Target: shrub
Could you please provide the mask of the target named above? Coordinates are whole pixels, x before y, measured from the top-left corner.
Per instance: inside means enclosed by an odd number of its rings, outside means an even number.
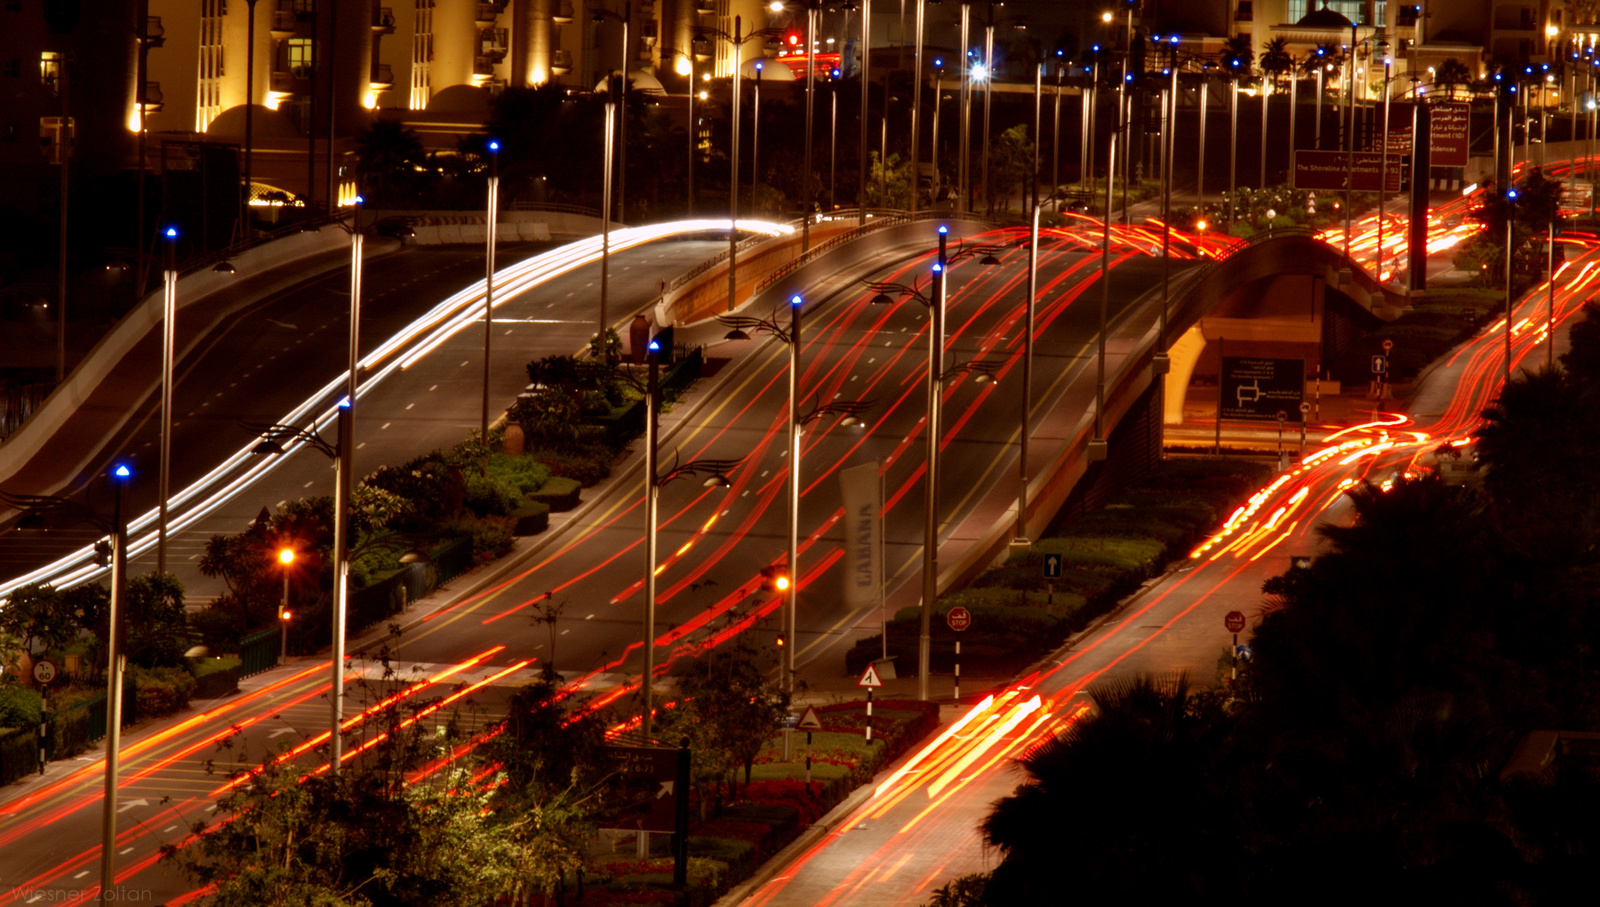
[[[145,717],[157,717],[173,714],[187,705],[197,686],[196,679],[184,668],[147,668],[134,671],[138,714]]]
[[[543,532],[549,525],[550,506],[540,501],[528,500],[506,515],[513,521],[512,535],[519,537],[533,535]]]
[[[508,516],[486,516],[481,518],[460,520],[452,523],[446,527],[447,533],[471,538],[473,558],[477,561],[484,564],[508,553],[513,546],[515,521]]]
[[[0,687],[0,727],[28,728],[37,726],[41,720],[42,704],[40,695],[36,691],[18,687]]]
[[[541,488],[527,495],[528,499],[546,504],[549,510],[555,512],[563,512],[575,508],[579,503],[582,483],[574,478],[563,476],[552,476]]]
[[[221,697],[237,690],[241,663],[240,659],[234,657],[194,659],[190,667],[196,682],[192,698],[201,699],[209,699]]]
[[[35,726],[14,729],[0,728],[0,784],[5,784],[32,773],[38,769],[38,745]]]
[[[518,483],[506,476],[494,473],[483,474],[469,469],[464,471],[465,487],[465,504],[478,517],[506,515],[518,507],[523,495]]]
[[[513,482],[521,494],[525,494],[537,491],[546,486],[550,478],[550,471],[548,467],[529,456],[514,456],[503,453],[495,453],[489,458],[488,467],[490,474],[500,476]]]
[[[541,449],[533,453],[537,460],[548,467],[553,476],[565,477],[577,480],[584,487],[592,486],[610,476],[612,454],[601,445],[578,445],[570,450]]]

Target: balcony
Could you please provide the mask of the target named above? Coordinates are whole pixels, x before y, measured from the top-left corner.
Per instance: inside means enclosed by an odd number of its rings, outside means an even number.
[[[307,80],[291,72],[273,72],[271,76],[269,90],[275,94],[284,95],[293,95],[306,90]]]
[[[715,0],[694,0],[695,4],[695,12],[697,16],[708,16],[715,15],[716,11],[716,5]]]
[[[164,98],[159,82],[151,81],[145,81],[144,89],[140,102],[143,109],[146,113],[158,112],[163,108]]]
[[[551,71],[556,75],[564,75],[570,72],[572,68],[572,58],[570,52],[565,50],[557,50],[552,53],[551,60]]]
[[[573,8],[570,0],[561,0],[556,5],[552,13],[552,21],[559,25],[570,24],[573,20]]]
[[[475,22],[479,28],[490,28],[496,23],[499,13],[496,4],[489,2],[481,2],[476,4]]]
[[[141,42],[148,48],[158,48],[164,46],[164,30],[160,16],[147,16],[144,33],[140,37]]]
[[[374,34],[389,35],[393,34],[396,26],[395,16],[391,8],[385,7],[374,10],[371,29]]]
[[[385,91],[394,87],[394,77],[391,64],[380,64],[374,66],[370,77],[369,88],[373,91]]]
[[[274,40],[284,40],[292,36],[296,33],[300,18],[298,14],[287,0],[280,0],[278,6],[274,11],[270,31]]]

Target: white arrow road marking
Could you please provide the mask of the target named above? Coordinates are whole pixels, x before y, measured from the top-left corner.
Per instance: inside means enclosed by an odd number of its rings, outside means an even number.
[[[119,814],[133,808],[147,806],[149,805],[149,801],[145,799],[140,799],[129,801],[118,807],[117,811]]]
[[[268,734],[269,738],[275,738],[284,734],[294,733],[295,729],[291,727],[285,727],[274,730]]]

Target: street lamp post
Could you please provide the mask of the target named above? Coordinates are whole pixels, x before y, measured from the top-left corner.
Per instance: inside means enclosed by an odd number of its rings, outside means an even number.
[[[480,439],[487,444],[489,423],[490,399],[491,350],[493,326],[493,297],[496,251],[498,204],[498,152],[501,146],[497,140],[492,140],[487,143],[490,171],[487,187],[486,214],[487,237],[486,242],[485,321]],[[602,274],[602,284],[604,280],[604,268]],[[604,304],[602,290],[602,312]]]
[[[758,213],[759,159],[759,133],[761,89],[764,64],[762,60],[756,60],[753,65],[756,71],[752,118],[752,176],[750,189],[752,214]]]
[[[167,524],[170,489],[170,470],[175,344],[175,327],[178,273],[175,262],[175,247],[178,234],[176,227],[169,226],[163,230],[164,244],[162,344],[161,416],[159,446],[159,475],[157,535],[157,573],[166,573]]]
[[[642,710],[641,729],[646,740],[652,739],[653,717],[653,681],[655,670],[655,615],[657,592],[657,528],[660,487],[676,478],[691,475],[704,475],[706,487],[727,486],[726,474],[737,464],[738,460],[699,460],[673,467],[664,475],[660,473],[658,448],[660,397],[659,370],[660,344],[653,338],[647,346],[648,376],[646,391],[646,550],[644,632],[644,668],[641,681]]]
[[[1392,73],[1392,58],[1389,52],[1389,44],[1385,41],[1377,45],[1383,54],[1384,76],[1383,101],[1383,133],[1377,149],[1381,156],[1380,161],[1379,200],[1377,223],[1377,257],[1375,275],[1381,284],[1383,280],[1385,222],[1387,196],[1386,192],[1388,147],[1390,124],[1390,81]]]
[[[993,3],[989,7],[989,20],[985,27],[985,37],[983,71],[984,87],[983,110],[983,128],[981,162],[981,178],[986,214],[993,215],[994,201],[989,171],[990,167],[990,143],[993,75]]]
[[[960,199],[956,208],[957,214],[966,214],[970,205],[970,99],[972,88],[973,68],[968,48],[970,24],[970,0],[962,0],[960,14],[960,59],[959,64],[961,76],[959,96],[960,107],[958,149],[958,178]]]
[[[624,222],[625,203],[626,153],[626,105],[628,74],[630,67],[630,46],[629,34],[631,19],[631,0],[626,0],[621,14],[605,9],[596,9],[590,18],[592,22],[598,24],[609,18],[621,24],[620,88],[615,89],[608,75],[608,98],[616,99],[618,123],[616,127],[618,136],[615,168],[617,184],[615,220]],[[603,210],[604,218],[612,218],[611,208],[608,204]],[[613,167],[607,163],[607,175],[611,175]]]
[[[610,358],[608,341],[609,227],[611,220],[611,199],[613,183],[613,164],[617,131],[617,78],[608,75],[606,100],[604,105],[602,213],[602,245],[599,318],[597,334],[596,361],[609,364]]]
[[[789,395],[787,453],[789,472],[786,492],[788,514],[786,563],[790,572],[786,594],[783,636],[788,644],[783,646],[780,658],[780,680],[785,691],[792,693],[794,688],[794,661],[797,644],[797,600],[800,577],[798,566],[798,529],[801,481],[800,468],[800,434],[805,424],[826,414],[841,414],[849,424],[860,425],[860,416],[871,402],[836,402],[821,406],[804,415],[800,414],[800,378],[802,362],[803,296],[794,293],[789,299],[789,321],[786,327],[773,318],[757,318],[750,316],[718,316],[719,321],[730,328],[726,339],[747,340],[751,331],[761,331],[775,337],[789,346],[788,389]]]
[[[112,518],[108,521],[86,505],[58,496],[0,494],[0,503],[26,511],[18,529],[47,529],[45,515],[53,511],[65,511],[75,519],[107,534],[111,585],[107,617],[108,635],[107,641],[106,748],[102,810],[102,835],[100,861],[100,899],[108,902],[114,898],[115,878],[120,744],[126,656],[122,649],[125,630],[123,626],[126,590],[126,527],[123,511],[124,487],[132,476],[130,466],[117,462],[109,472],[113,488]]]
[[[1505,258],[1505,332],[1504,381],[1508,386],[1512,376],[1513,314],[1513,230],[1515,207],[1518,191],[1514,188],[1508,188],[1505,193],[1506,203]]]
[[[870,40],[871,0],[860,0],[862,16],[861,21],[861,104],[858,120],[859,124],[858,175],[858,226],[864,227],[866,222],[867,173],[868,135],[867,127],[869,111],[870,89]],[[885,99],[887,107],[887,92]]]
[[[911,171],[910,213],[914,218],[918,209],[920,182],[920,118],[923,77],[924,33],[925,4],[923,0],[917,0],[915,7],[915,41],[913,61],[913,101],[911,115],[910,157]]]

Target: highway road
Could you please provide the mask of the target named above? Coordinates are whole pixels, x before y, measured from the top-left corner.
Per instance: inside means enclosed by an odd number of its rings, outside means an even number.
[[[1385,488],[1398,476],[1432,468],[1434,451],[1448,441],[1468,455],[1480,412],[1498,395],[1506,369],[1505,322],[1502,318],[1426,372],[1404,412],[1385,413],[1370,423],[1353,425],[1273,479],[1186,561],[1071,640],[1029,674],[973,707],[947,706],[940,735],[875,780],[876,785],[824,819],[826,828],[773,861],[772,876],[720,903],[750,907],[909,907],[926,903],[934,889],[961,875],[991,870],[999,856],[985,849],[977,829],[995,801],[1009,794],[1020,780],[1011,762],[1041,740],[1065,730],[1090,713],[1085,691],[1102,678],[1142,673],[1165,677],[1186,673],[1199,684],[1211,684],[1232,640],[1222,621],[1228,611],[1241,611],[1251,627],[1262,617],[1261,583],[1288,568],[1290,555],[1316,554],[1322,544],[1316,527],[1353,518],[1344,490],[1361,481]],[[1578,315],[1600,276],[1600,244],[1584,237],[1555,276],[1555,310],[1551,316],[1547,285],[1537,287],[1519,302],[1511,321],[1514,369],[1542,367],[1550,353],[1550,319],[1559,327]]]
[[[519,555],[439,596],[399,640],[367,639],[400,647],[402,675],[439,690],[466,679],[485,683],[473,696],[486,703],[551,661],[574,683],[628,714],[641,663],[638,650],[643,575],[640,456],[636,450],[612,482]],[[809,288],[803,393],[808,400],[872,399],[871,428],[856,435],[824,422],[807,434],[803,453],[801,670],[842,670],[842,644],[877,627],[877,616],[845,612],[835,597],[840,539],[833,472],[842,464],[880,459],[889,493],[890,561],[902,581],[912,575],[920,544],[924,352],[928,315],[915,301],[874,307],[861,279],[910,281],[928,272],[931,238],[855,269],[821,268]],[[734,358],[697,405],[681,404],[666,417],[664,447],[691,457],[743,458],[730,489],[713,491],[675,482],[663,492],[659,662],[743,629],[770,635],[775,601],[753,595],[758,567],[781,559],[786,348],[753,340],[711,349],[711,356]],[[226,737],[256,756],[283,738],[312,746],[325,723],[328,665],[310,658],[251,679],[242,695],[206,705],[180,723],[149,725],[125,739],[120,883],[163,899],[183,892],[183,883],[154,861],[159,845],[181,839],[187,823],[203,814],[218,785],[198,765]],[[0,806],[7,818],[0,846],[0,880],[89,894],[97,855],[99,761],[56,764]],[[1098,258],[1078,243],[1056,239],[1041,258],[1037,392],[1062,389],[1064,376],[1076,376],[1080,394],[1098,314]],[[1016,411],[995,387],[958,377],[946,386],[944,523],[956,526],[981,483],[1013,474]],[[1000,388],[1015,380],[1025,253],[1011,245],[1003,266],[986,270],[971,258],[953,269],[948,321],[952,356],[986,358],[1000,365]],[[381,438],[423,433],[403,414],[420,401],[436,417],[450,380],[408,370],[359,404]],[[1120,251],[1112,285],[1113,321],[1160,273],[1150,259]],[[555,652],[527,618],[530,605],[549,591],[567,604]],[[447,428],[458,436],[478,407],[475,381],[457,380]],[[512,331],[568,297],[547,288],[506,310]],[[461,370],[475,344],[469,328],[435,351],[433,368]],[[278,475],[315,484],[329,475],[326,467],[302,453]],[[573,323],[547,329],[588,337],[587,320],[565,311]],[[564,291],[580,299],[581,283]]]

